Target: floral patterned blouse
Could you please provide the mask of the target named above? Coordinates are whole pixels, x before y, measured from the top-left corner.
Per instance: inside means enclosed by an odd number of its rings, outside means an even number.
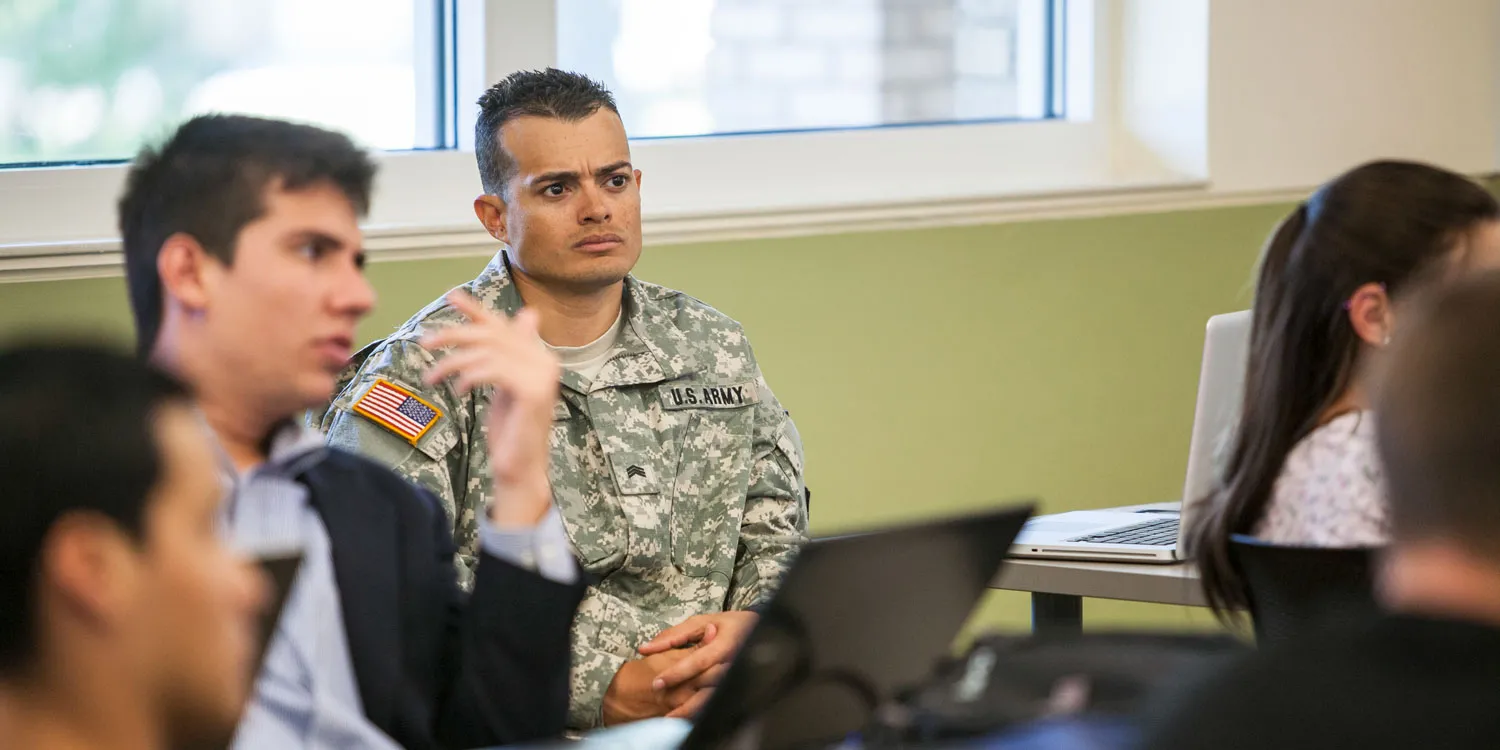
[[[1351,412],[1326,423],[1304,438],[1291,451],[1274,486],[1269,504],[1255,530],[1255,536],[1269,542],[1286,545],[1332,547],[1384,546],[1390,536],[1383,473],[1376,450],[1374,416],[1367,412]]]

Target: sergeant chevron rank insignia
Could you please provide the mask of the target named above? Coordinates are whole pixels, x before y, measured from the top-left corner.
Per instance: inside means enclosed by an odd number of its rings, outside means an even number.
[[[694,409],[731,409],[759,403],[759,390],[755,381],[735,384],[690,384],[670,383],[660,386],[659,393],[664,410]]]

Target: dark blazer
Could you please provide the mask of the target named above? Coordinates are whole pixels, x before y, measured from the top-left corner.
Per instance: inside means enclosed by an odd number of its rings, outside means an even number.
[[[585,584],[562,585],[488,555],[482,555],[472,595],[466,596],[457,584],[451,528],[436,498],[368,459],[331,448],[328,456],[299,476],[328,531],[351,657],[365,712],[370,721],[407,749],[471,748],[562,736],[567,715],[571,624]]]

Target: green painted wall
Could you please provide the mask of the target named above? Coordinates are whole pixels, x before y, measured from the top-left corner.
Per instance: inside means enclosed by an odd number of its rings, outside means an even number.
[[[1247,307],[1253,263],[1262,240],[1287,207],[1274,205],[1148,215],[664,247],[648,250],[637,272],[646,279],[688,291],[745,323],[769,381],[798,422],[808,455],[814,530],[821,533],[976,508],[1012,498],[1040,497],[1044,512],[1178,499],[1184,472],[1204,323],[1211,314]],[[83,329],[127,340],[130,324],[121,279],[0,285],[0,335]],[[475,275],[484,258],[378,263],[368,271],[382,298],[379,310],[363,327],[365,337],[378,336],[446,289]],[[1090,625],[1148,624],[1199,628],[1210,621],[1202,611],[1092,600],[1084,606]],[[1025,595],[997,591],[976,618],[979,624],[1023,628],[1029,615]]]

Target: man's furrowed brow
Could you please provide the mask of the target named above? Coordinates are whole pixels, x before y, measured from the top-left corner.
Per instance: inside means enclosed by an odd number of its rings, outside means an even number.
[[[542,173],[527,179],[527,184],[576,183],[581,177],[581,173],[571,170],[556,170]],[[597,168],[593,173],[593,177],[603,177],[621,170],[631,168],[632,164],[629,160],[623,159]]]

